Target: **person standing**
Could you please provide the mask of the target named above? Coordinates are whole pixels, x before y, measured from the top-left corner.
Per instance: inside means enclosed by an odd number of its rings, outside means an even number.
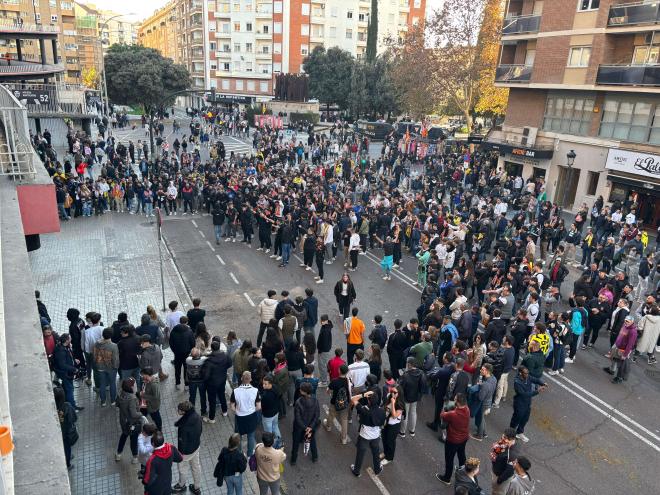
[[[217,399],[219,398],[221,407],[222,415],[227,417],[227,405],[225,391],[228,369],[233,365],[227,355],[221,348],[221,343],[214,340],[211,344],[211,355],[206,358],[202,370],[202,377],[204,381],[203,387],[204,391],[200,397],[202,413],[206,411],[206,403],[208,399],[209,417],[203,416],[203,421],[211,424],[215,423],[215,419]]]
[[[636,344],[638,332],[635,323],[633,315],[630,314],[626,316],[624,324],[619,332],[615,342],[610,351],[611,366],[603,369],[614,377],[611,382],[617,384],[622,382],[627,377],[629,361]]]
[[[162,431],[156,431],[152,436],[151,440],[154,450],[146,464],[145,473],[142,482],[145,487],[145,495],[169,495],[171,492],[172,474],[172,464],[182,462],[183,458],[178,449],[171,444],[164,441],[164,437]]]
[[[332,331],[333,325],[326,313],[321,316],[321,325],[316,345],[317,345],[317,354],[318,368],[320,380],[319,387],[327,387],[329,382],[328,377],[328,367],[330,356],[330,352],[332,348]]]
[[[222,486],[223,482],[226,484],[226,495],[243,495],[243,482],[242,475],[245,471],[247,466],[247,459],[240,449],[241,440],[239,434],[235,433],[229,437],[228,446],[223,448],[218,457],[218,461],[213,474],[217,481],[217,486]]]
[[[132,464],[138,463],[138,438],[140,434],[143,415],[140,412],[137,398],[134,392],[134,387],[135,383],[134,379],[130,377],[122,380],[119,395],[117,399],[116,404],[119,410],[119,418],[121,433],[115,456],[115,461],[119,463],[125,444],[126,440],[130,438],[130,447],[133,458]]]
[[[415,358],[411,356],[406,359],[406,368],[400,380],[401,385],[403,392],[403,396],[405,407],[405,415],[401,423],[399,434],[401,438],[406,438],[406,430],[409,426],[409,433],[411,437],[415,436],[417,416],[416,411],[417,407],[417,403],[422,397],[425,380],[423,372],[417,367]]]
[[[342,322],[349,317],[351,306],[356,299],[356,291],[353,283],[347,273],[344,273],[339,281],[335,284],[334,291],[334,295],[338,304],[339,312],[342,317]]]
[[[162,431],[162,419],[159,411],[161,402],[159,374],[152,368],[148,367],[141,370],[141,374],[142,386],[139,395],[140,401],[139,406],[143,416],[149,414],[153,420],[158,430]]]
[[[360,252],[360,235],[355,231],[349,228],[350,235],[348,248],[350,259],[350,271],[356,271],[358,263],[358,255]]]
[[[490,455],[492,467],[491,483],[492,491],[492,495],[505,495],[511,482],[514,472],[513,466],[518,456],[518,446],[516,440],[516,430],[512,428],[507,428],[501,437],[491,448]]]
[[[279,427],[279,417],[280,399],[278,393],[273,387],[274,378],[272,374],[268,373],[262,380],[261,401],[262,427],[264,432],[272,432],[275,436],[275,444],[278,449],[281,444],[281,433]]]
[[[67,402],[78,412],[85,408],[77,406],[75,400],[73,392],[74,388],[73,383],[73,379],[77,370],[76,365],[80,362],[74,359],[71,347],[71,337],[66,333],[59,336],[58,343],[55,348],[53,354],[53,370],[57,378],[61,381]]]
[[[323,421],[323,425],[327,431],[331,431],[331,426],[335,419],[339,422],[341,429],[340,439],[343,446],[348,443],[348,425],[350,394],[350,385],[347,376],[349,369],[347,365],[344,363],[339,366],[339,376],[331,380],[328,386],[327,393],[331,395],[330,405],[328,409],[328,415]]]
[[[200,398],[200,404],[206,404],[204,397],[206,392],[202,370],[207,357],[202,355],[200,349],[194,347],[191,351],[190,356],[186,358],[186,377],[189,388],[189,400],[194,406],[196,401],[197,393],[199,390]],[[206,409],[201,409],[202,416],[206,414]]]
[[[256,345],[261,348],[264,333],[271,319],[273,319],[275,315],[275,309],[278,303],[278,301],[274,298],[276,294],[276,290],[269,290],[266,297],[259,303],[257,308],[260,322]]]
[[[95,343],[93,350],[93,357],[95,365],[99,378],[99,394],[102,408],[108,405],[106,388],[109,387],[110,395],[110,403],[115,404],[117,393],[116,387],[117,375],[117,371],[119,367],[119,354],[117,345],[111,341],[113,333],[112,328],[104,328],[102,334],[103,338]]]
[[[529,375],[529,371],[525,366],[520,366],[514,382],[514,387],[515,393],[513,401],[513,414],[510,423],[510,428],[516,428],[516,437],[526,443],[530,440],[524,434],[524,430],[530,416],[532,398],[541,391],[546,389],[547,385],[542,381]]]
[[[273,433],[267,432],[262,433],[262,443],[255,446],[255,455],[257,466],[256,476],[260,495],[280,495],[281,464],[287,459],[283,449],[277,449],[273,447],[274,441]]]
[[[306,288],[305,291],[306,297],[303,302],[304,306],[306,310],[306,317],[303,324],[303,328],[304,332],[314,334],[315,327],[318,322],[318,299],[314,295],[314,291],[310,288]]]
[[[74,406],[66,400],[65,390],[60,387],[55,387],[53,390],[55,403],[61,430],[65,456],[66,465],[69,472],[74,467],[71,463],[72,456],[71,451],[71,447],[78,441],[79,435],[76,427],[77,417]]]
[[[364,456],[368,448],[371,449],[374,475],[379,475],[382,470],[380,459],[380,440],[381,428],[386,420],[386,414],[383,408],[379,407],[376,393],[372,390],[356,395],[351,398],[351,404],[357,411],[360,422],[359,436],[358,436],[356,456],[354,463],[350,466],[351,472],[354,476],[359,477]]]
[[[94,379],[94,387],[99,388],[100,384],[100,380],[93,356],[93,352],[95,343],[102,338],[103,328],[100,324],[101,314],[93,312],[88,314],[88,320],[89,326],[83,330],[83,350],[85,354],[85,361],[87,365],[87,378],[85,382],[88,386],[92,385],[92,374]]]
[[[183,493],[189,488],[194,495],[201,495],[201,468],[199,451],[200,447],[202,430],[202,420],[198,413],[196,412],[192,403],[188,401],[178,403],[177,412],[180,417],[174,424],[177,428],[178,446],[178,450],[183,456],[183,461],[177,464],[179,480],[172,488],[172,493]],[[183,470],[184,463],[190,465],[193,480],[193,484],[187,487]]]
[[[253,454],[255,446],[255,435],[258,419],[258,412],[261,407],[261,400],[259,391],[250,384],[252,379],[250,371],[244,371],[241,377],[241,385],[233,390],[230,400],[232,410],[235,414],[235,432],[241,435],[247,435],[247,454],[249,458]]]
[[[470,411],[467,405],[465,395],[460,393],[456,395],[454,408],[447,411],[443,411],[440,416],[442,421],[447,425],[447,434],[444,451],[445,461],[445,471],[443,475],[436,473],[436,478],[443,483],[447,485],[451,485],[451,478],[454,473],[454,458],[458,455],[459,466],[465,465],[466,461],[465,449],[469,436]]]
[[[403,400],[403,393],[400,386],[392,386],[385,400],[385,404],[386,422],[381,434],[382,438],[384,456],[381,460],[381,467],[391,463],[394,459],[397,435],[400,430],[400,424],[405,408]]]
[[[391,371],[394,378],[399,380],[400,371],[404,366],[404,352],[407,347],[409,347],[406,335],[402,330],[402,322],[399,318],[394,321],[394,331],[388,338],[386,348],[388,355]]]
[[[344,331],[347,341],[347,359],[348,363],[352,363],[355,352],[359,349],[364,351],[364,341],[365,325],[363,321],[358,317],[359,309],[355,307],[351,309],[351,316],[344,321]]]
[[[478,476],[480,469],[480,459],[472,457],[465,460],[465,465],[458,470],[456,474],[456,494],[463,493],[470,495],[478,495],[484,493],[482,489],[479,487]]]
[[[300,386],[300,396],[294,405],[294,419],[292,437],[292,449],[290,463],[292,466],[296,464],[300,443],[308,444],[312,457],[312,463],[318,461],[318,453],[315,433],[320,416],[320,408],[318,400],[312,394],[312,385],[307,382],[303,382]],[[304,448],[306,454],[307,447]]]
[[[132,377],[137,384],[139,381],[139,354],[141,350],[140,342],[136,336],[134,328],[131,324],[121,328],[121,336],[117,345],[119,356],[119,369],[120,381]]]
[[[178,324],[170,331],[169,341],[170,347],[174,355],[175,377],[176,388],[180,391],[181,375],[181,370],[183,367],[184,383],[187,388],[186,363],[186,358],[190,355],[190,351],[194,348],[196,344],[194,334],[188,323],[188,316],[181,316]],[[196,318],[200,318],[197,314]]]
[[[513,465],[514,471],[515,473],[506,492],[506,495],[530,495],[534,493],[535,489],[535,482],[529,474],[529,470],[531,467],[531,463],[527,457],[519,456]]]
[[[187,314],[188,322],[188,326],[195,332],[197,328],[197,324],[201,322],[203,323],[206,315],[206,311],[200,308],[201,304],[201,298],[194,298],[192,301],[193,305],[192,309],[188,310]]]

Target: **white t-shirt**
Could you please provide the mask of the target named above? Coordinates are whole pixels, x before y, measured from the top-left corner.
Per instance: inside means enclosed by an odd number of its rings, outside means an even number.
[[[356,362],[349,365],[349,370],[347,375],[351,388],[358,387],[363,387],[370,372],[370,368],[368,363],[363,361],[361,362]]]
[[[259,394],[257,389],[248,384],[242,384],[232,392],[231,402],[235,404],[236,412],[234,413],[238,416],[248,416],[256,411],[256,402],[258,402]]]
[[[180,323],[180,318],[185,315],[182,311],[178,310],[177,311],[171,312],[167,314],[166,319],[166,325],[170,330]]]

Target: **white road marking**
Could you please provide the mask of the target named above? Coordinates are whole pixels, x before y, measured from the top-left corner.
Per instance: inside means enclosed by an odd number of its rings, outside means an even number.
[[[304,263],[303,259],[302,259],[296,254],[292,255],[299,261],[301,262],[299,263]],[[313,273],[317,273],[316,272],[312,267],[312,270],[309,270]],[[308,271],[307,269],[306,271]]]
[[[234,282],[235,282],[238,286],[239,282],[235,275],[231,272],[230,271],[230,276]]]
[[[204,233],[200,230],[198,230],[199,234],[203,237],[201,238],[205,238],[205,237]]]
[[[243,293],[244,296],[252,307],[255,307],[255,304],[246,291],[245,293]]]
[[[580,391],[600,404],[611,413],[618,415],[643,432],[657,441],[660,442],[660,437],[625,414],[596,396],[573,381],[561,375],[561,379],[567,382]]]
[[[397,278],[404,283],[413,289],[422,294],[422,289],[414,285],[394,271],[390,271],[391,275]],[[380,260],[377,259],[367,251],[367,255],[362,258],[367,259],[380,267]]]
[[[216,255],[217,258],[223,266],[226,264],[222,258],[221,259],[220,255]]]
[[[195,220],[191,220],[192,224],[197,228],[198,226]]]
[[[626,424],[621,421],[608,412],[602,409],[590,401],[561,382],[561,381],[549,376],[546,373],[546,378],[562,388],[580,400],[624,429],[656,451],[660,453],[660,446],[656,445]]]
[[[382,482],[375,473],[371,467],[370,467],[366,469],[366,470],[370,478],[376,486],[382,495],[390,495],[390,493]]]
[[[333,419],[333,423],[334,425],[336,430],[341,433],[341,426],[339,422],[336,418]],[[322,406],[327,417],[329,413],[329,407],[326,403]],[[350,444],[351,440],[350,435],[347,434],[347,440]]]
[[[206,242],[210,249],[214,252],[215,252],[215,248],[211,245],[210,241],[207,240]]]

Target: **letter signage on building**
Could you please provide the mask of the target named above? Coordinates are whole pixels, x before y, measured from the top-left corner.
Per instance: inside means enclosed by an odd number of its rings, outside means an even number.
[[[646,153],[642,153],[619,149],[609,149],[606,165],[607,169],[634,174],[657,179],[660,179],[660,156]]]

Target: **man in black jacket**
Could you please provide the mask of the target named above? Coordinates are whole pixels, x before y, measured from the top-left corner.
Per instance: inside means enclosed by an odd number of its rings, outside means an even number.
[[[312,396],[312,384],[305,382],[300,385],[300,393],[301,397],[297,400],[294,406],[294,420],[292,436],[292,448],[290,464],[295,466],[296,462],[300,443],[309,442],[313,462],[318,461],[318,453],[315,435],[315,431],[319,422],[320,414],[320,408],[318,400]]]
[[[425,380],[423,372],[417,368],[415,357],[410,356],[406,360],[406,369],[400,380],[400,384],[403,390],[405,415],[401,422],[400,432],[399,433],[400,437],[405,438],[406,434],[406,429],[409,425],[409,432],[412,438],[415,436],[415,432],[417,416],[416,414],[417,402],[421,399]]]
[[[332,331],[333,325],[327,314],[321,315],[321,326],[317,340],[318,366],[320,380],[319,387],[327,387],[329,381],[327,367],[332,349]]]
[[[183,461],[178,464],[178,469],[179,479],[177,484],[172,487],[172,493],[182,493],[186,491],[186,482],[183,468],[186,463],[190,465],[193,480],[193,484],[189,486],[191,493],[198,495],[201,493],[200,483],[201,479],[201,468],[199,452],[202,430],[202,420],[198,413],[196,412],[192,403],[187,400],[178,404],[178,415],[182,417],[174,423],[177,428],[178,444],[178,450],[184,456]]]
[[[195,297],[192,301],[194,307],[187,312],[188,324],[190,328],[194,331],[196,331],[198,323],[203,322],[206,314],[205,310],[200,308],[201,303],[201,299]]]
[[[428,381],[433,384],[434,390],[435,409],[433,421],[425,424],[434,431],[437,431],[440,423],[440,414],[442,411],[449,381],[455,369],[452,361],[452,357],[450,353],[445,353],[443,356],[443,366],[433,370],[428,374]]]
[[[134,327],[130,325],[121,328],[121,338],[117,344],[119,356],[119,373],[121,381],[129,377],[133,377],[136,383],[139,383],[140,375],[139,357],[138,356],[141,352],[141,345],[139,339],[135,336]]]
[[[168,495],[171,493],[172,471],[172,462],[180,463],[183,459],[181,454],[175,446],[165,442],[161,431],[156,431],[152,436],[151,441],[154,451],[147,462],[144,476],[142,481],[145,487],[145,495]]]
[[[175,377],[176,389],[180,391],[181,375],[182,366],[184,373],[184,383],[187,388],[186,366],[185,361],[193,347],[195,347],[195,338],[191,328],[187,325],[188,321],[188,316],[181,316],[179,323],[171,330],[169,340],[170,347],[174,355]]]
[[[71,339],[69,335],[65,333],[60,336],[57,344],[54,349],[52,361],[53,361],[53,370],[62,383],[62,387],[65,393],[66,400],[78,411],[85,409],[76,405],[73,392],[73,378],[77,369],[75,365],[78,361],[73,358],[71,347]]]
[[[484,341],[487,344],[493,341],[498,342],[496,343],[501,344],[504,336],[506,333],[506,327],[505,323],[501,318],[502,313],[500,309],[495,309],[493,312],[493,318],[488,324],[486,328]]]
[[[233,364],[225,352],[220,351],[220,341],[213,341],[211,345],[212,353],[206,359],[203,366],[202,373],[206,395],[202,393],[200,398],[202,410],[206,410],[206,400],[208,399],[209,414],[208,418],[204,417],[203,420],[208,423],[215,424],[216,401],[219,397],[223,416],[227,417],[227,405],[225,392],[225,388],[227,377],[227,371]]]
[[[405,334],[402,330],[402,322],[399,318],[394,321],[394,327],[395,331],[389,336],[386,347],[389,359],[392,374],[394,379],[398,379],[400,375],[399,371],[403,366],[403,357],[405,349],[409,346],[407,338]]]

